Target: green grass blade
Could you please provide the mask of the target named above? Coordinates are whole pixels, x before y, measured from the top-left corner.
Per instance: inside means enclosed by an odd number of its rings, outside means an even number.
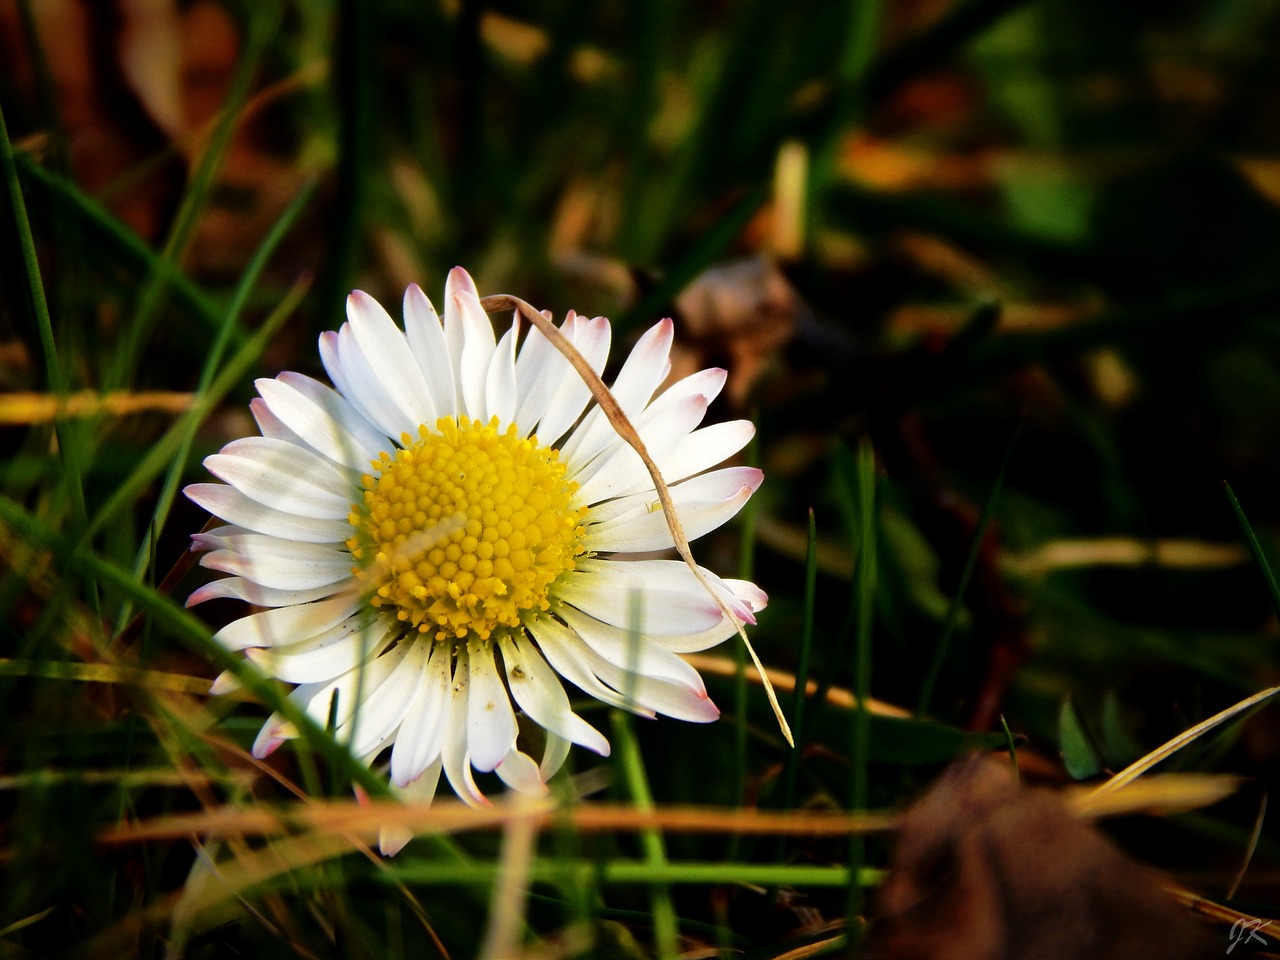
[[[620,710],[611,710],[613,740],[628,792],[637,810],[650,813],[655,808],[643,760],[631,724],[630,715]],[[675,911],[669,890],[663,882],[657,882],[651,896],[655,943],[658,956],[673,957],[680,955]],[[640,842],[647,864],[659,877],[668,866],[665,844],[660,829],[648,828],[640,833]]]
[[[239,321],[241,312],[269,259],[314,194],[314,181],[301,190],[271,229],[247,267],[227,309],[217,337],[211,346],[196,389],[197,396],[203,397],[215,378],[216,372]],[[148,534],[140,546],[134,568],[135,575],[142,576],[154,543],[153,533],[164,527],[185,468],[196,431],[204,417],[184,416],[180,422],[183,426],[176,450],[158,496]],[[122,611],[116,625],[117,634],[127,621],[130,612],[127,606]],[[205,415],[213,409],[209,404],[198,407]],[[136,483],[125,482],[136,488]],[[285,313],[280,322],[290,314]]]
[[[565,874],[573,874],[582,883],[592,883],[597,877],[604,883],[664,886],[672,884],[720,885],[725,884],[841,888],[853,882],[860,888],[878,885],[883,880],[883,871],[866,868],[855,873],[841,866],[783,865],[768,863],[673,862],[661,864],[614,859],[602,864],[592,861],[539,861],[529,865],[529,879],[535,882],[554,882]],[[392,863],[375,876],[382,882],[404,882],[429,885],[458,884],[492,885],[500,866],[495,863],[440,863],[433,861],[413,864]],[[663,957],[678,957],[679,953],[659,953]]]
[[[142,273],[159,276],[168,286],[182,312],[211,332],[216,332],[221,326],[222,312],[186,275],[177,264],[156,254],[146,243],[102,206],[79,190],[74,183],[43,168],[24,154],[17,158],[17,166],[27,186],[33,194],[75,218],[73,227],[84,235],[84,248],[104,256],[109,255],[111,263],[128,266]],[[237,330],[233,335],[237,346],[243,342],[244,334]]]
[[[281,302],[248,341],[234,354],[225,367],[193,404],[144,455],[127,478],[97,512],[89,525],[86,536],[90,536],[135,503],[143,490],[172,461],[180,447],[192,421],[198,423],[239,383],[302,300],[307,288],[305,278]]]
[[[225,670],[232,672],[248,691],[295,726],[315,751],[339,769],[343,775],[376,796],[387,794],[386,783],[335,741],[283,694],[275,682],[245,658],[214,643],[207,625],[174,601],[151,590],[130,572],[100,557],[58,533],[8,497],[0,496],[0,522],[32,545],[50,551],[62,567],[92,579],[104,587],[120,593],[151,616],[155,625],[194,652]]]
[[[877,570],[877,511],[875,454],[869,439],[863,438],[857,453],[858,524],[857,565],[854,575],[854,589],[857,599],[854,684],[857,706],[852,715],[850,762],[851,807],[855,812],[867,810],[869,802],[869,768],[871,737],[871,714],[867,706],[870,695],[872,632],[873,627]],[[848,905],[847,934],[848,944],[856,944],[860,938],[864,900],[861,885],[851,884]],[[863,868],[865,860],[865,843],[862,837],[852,837],[850,845],[850,863],[855,875]]]
[[[2,110],[0,110],[0,173],[4,180],[21,252],[31,306],[35,321],[44,363],[46,382],[51,392],[64,395],[68,385],[61,366],[31,227],[18,175],[16,159]],[[65,473],[66,488],[70,496],[74,516],[78,525],[83,525],[87,516],[80,459],[77,453],[78,445],[68,441],[68,430],[60,426],[56,430],[59,441],[59,452]]]
[[[1262,546],[1229,483],[1224,481],[1224,492],[1249,547],[1251,553],[1268,588],[1274,609],[1280,616],[1280,587]]]
[[[929,669],[922,685],[916,709],[916,716],[922,716],[928,712],[934,689],[944,664],[953,634],[958,623],[965,595],[979,556],[986,532],[1001,494],[1009,465],[1025,421],[1024,415],[1018,421],[1003,454],[992,488],[985,503],[955,591],[949,604]]]
[[[219,120],[200,157],[199,163],[182,198],[161,254],[161,261],[177,264],[202,214],[215,183],[215,179],[240,118],[240,111],[248,96],[258,63],[279,14],[277,3],[254,4],[248,8],[243,52],[238,61]],[[105,373],[103,382],[106,389],[115,389],[127,384],[142,352],[144,344],[159,316],[168,288],[169,270],[156,270],[149,275],[132,316],[124,327],[120,346]]]
[[[811,653],[815,629],[816,585],[817,577],[817,543],[815,511],[809,507],[804,578],[802,632],[791,715],[791,722],[796,744],[794,749],[788,753],[784,783],[782,808],[788,810],[794,808],[796,780],[805,740],[805,717]]]

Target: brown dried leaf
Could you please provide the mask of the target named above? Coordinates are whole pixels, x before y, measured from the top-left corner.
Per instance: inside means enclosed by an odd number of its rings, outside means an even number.
[[[808,308],[773,260],[762,256],[708,268],[677,297],[676,304],[688,340],[673,356],[673,379],[703,367],[708,356],[729,356],[729,397],[740,407],[768,364],[793,336],[798,324],[811,315]]]
[[[1208,932],[1161,889],[1152,874],[1120,853],[1101,833],[1076,819],[1052,790],[1020,788],[1007,768],[987,758],[973,758],[949,768],[932,791],[905,813],[892,869],[880,891],[878,905],[883,918],[865,956],[881,958],[1004,960],[1130,960],[1135,957],[1194,958],[1216,955]]]

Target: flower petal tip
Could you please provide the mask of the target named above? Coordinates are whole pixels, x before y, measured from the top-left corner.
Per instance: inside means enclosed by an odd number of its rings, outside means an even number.
[[[457,295],[463,293],[469,293],[478,298],[478,290],[470,274],[462,266],[455,266],[449,272],[446,282],[447,292]]]
[[[388,858],[396,856],[408,843],[413,837],[413,833],[407,827],[397,826],[384,826],[379,829],[379,851],[383,856]]]
[[[229,671],[223,671],[212,681],[208,693],[213,696],[218,696],[238,690],[242,687],[242,683],[236,675]]]

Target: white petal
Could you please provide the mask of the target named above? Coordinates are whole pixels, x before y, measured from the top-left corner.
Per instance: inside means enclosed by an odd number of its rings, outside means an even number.
[[[641,421],[648,423],[664,423],[682,406],[693,400],[700,400],[704,411],[720,393],[727,379],[727,371],[717,368],[708,368],[686,377],[667,388],[641,412],[630,417],[638,429]],[[611,437],[606,435],[601,450],[607,457],[612,448],[629,446],[616,434]],[[572,473],[582,470],[590,460],[578,452],[570,469]]]
[[[546,796],[549,791],[541,776],[538,764],[527,755],[517,750],[513,747],[495,768],[496,774],[512,789],[525,794],[536,796]]]
[[[669,488],[687,539],[691,541],[722,525],[736,515],[762,481],[763,475],[757,468],[729,467],[687,480]],[[675,544],[655,493],[622,498],[591,509],[589,520],[594,522],[588,529],[583,545],[590,551],[632,553],[668,549]]]
[[[520,708],[536,723],[548,731],[579,744],[604,756],[609,756],[609,745],[604,736],[572,712],[568,698],[555,674],[542,657],[535,644],[526,637],[514,633],[504,635],[500,640],[505,670],[510,690]]]
[[[572,374],[572,369],[567,361],[537,328],[533,327],[529,331],[517,357],[516,368],[518,400],[516,420],[524,429],[526,435],[534,431],[563,383],[563,378]],[[572,343],[579,320],[573,310],[569,312],[560,328],[561,334]]]
[[[559,384],[549,403],[548,408],[538,424],[537,435],[543,446],[553,445],[578,420],[591,397],[590,389],[571,366],[559,379]],[[608,319],[597,317],[590,320],[579,318],[574,327],[574,344],[592,369],[598,374],[603,370],[607,359],[611,337],[611,329]]]
[[[482,772],[491,772],[514,746],[518,730],[508,695],[495,668],[492,644],[470,641],[467,645],[471,681],[468,693],[468,720],[467,743],[472,765]]]
[[[223,598],[240,600],[260,607],[280,607],[303,604],[331,596],[335,589],[329,584],[307,590],[282,590],[266,587],[241,577],[231,576],[212,581],[193,591],[186,603],[187,608],[210,600]]]
[[[487,422],[485,398],[487,371],[495,346],[492,324],[480,304],[478,292],[470,276],[458,266],[449,272],[446,283],[444,329],[446,340],[453,363],[454,379],[459,391],[459,410],[474,420]]]
[[[252,754],[255,758],[262,759],[268,756],[285,742],[298,736],[298,731],[291,722],[287,721],[279,711],[271,714],[260,730],[252,747]],[[299,709],[303,711],[318,693],[331,685],[323,683],[298,685],[286,698]]]
[[[699,652],[710,648],[734,635],[738,629],[728,618],[723,618],[717,625],[705,631],[683,635],[677,634],[653,637],[654,642],[666,649],[679,654]],[[726,580],[721,582],[732,591],[739,605],[745,605],[751,612],[750,618],[739,617],[745,623],[754,622],[754,615],[767,607],[767,595],[754,584],[739,580]]]
[[[426,664],[428,643],[405,639],[394,649],[383,655],[383,659],[393,658],[396,664],[385,680],[376,689],[366,691],[362,699],[362,709],[342,728],[337,731],[339,738],[347,741],[354,756],[363,756],[376,750],[401,724],[421,678]]]
[[[630,444],[623,442],[615,445],[576,474],[571,470],[569,476],[581,485],[577,493],[578,501],[589,504],[600,503],[649,480],[649,489],[653,487],[647,468]],[[668,457],[702,420],[706,412],[706,399],[696,396],[684,399],[676,408],[660,418],[646,412],[632,422],[654,463]]]
[[[223,670],[212,682],[209,689],[209,696],[218,696],[238,690],[244,686],[242,682],[231,670]]]
[[[228,537],[247,535],[252,532],[246,528],[230,524],[220,526],[191,535],[191,551],[196,553],[228,547]]]
[[[669,355],[673,337],[673,325],[671,319],[664,319],[644,333],[638,340],[610,388],[612,394],[628,418],[634,419],[641,413],[670,371]],[[598,405],[588,415],[582,424],[565,443],[561,454],[568,461],[587,462],[615,440],[616,434],[612,425]]]
[[[650,716],[657,712],[679,719],[695,722],[709,722],[719,717],[719,711],[703,691],[678,683],[671,683],[641,674],[632,673],[603,657],[574,632],[550,620],[540,621],[546,640],[538,634],[539,643],[547,658],[563,675],[570,676],[561,665],[571,663],[578,672],[585,671],[597,680],[596,685],[606,690],[608,695],[600,696],[595,689],[582,688],[603,701],[638,714]]]
[[[438,759],[425,769],[417,779],[402,787],[393,787],[392,793],[406,803],[427,806],[432,802],[436,791],[441,770],[441,763]],[[379,850],[386,857],[395,856],[413,837],[412,831],[398,824],[389,824],[379,828]]]
[[[331,460],[363,473],[378,454],[392,446],[386,435],[375,427],[337,392],[313,379],[296,373],[283,373],[275,379],[259,379],[255,384],[264,401],[273,413],[307,444]]]
[[[635,673],[656,679],[682,684],[705,695],[705,687],[698,672],[678,656],[662,648],[644,636],[634,634],[625,629],[607,624],[570,607],[560,610],[566,624],[598,654],[610,663],[630,673]]]
[[[596,573],[574,571],[557,584],[557,596],[589,616],[625,630],[636,630],[645,635],[693,633],[709,629],[719,623],[723,615],[715,600],[689,574],[693,589],[672,589],[644,582],[626,574],[611,575],[606,569]],[[605,561],[607,567],[629,566],[626,561]]]
[[[375,299],[360,291],[355,291],[347,299],[347,310],[349,325],[355,340],[373,372],[390,397],[416,427],[422,424],[433,425],[439,416],[431,391],[403,333],[385,310]]]
[[[360,497],[354,476],[343,472],[327,460],[304,448],[284,441],[261,437],[250,437],[228,443],[220,453],[206,458],[204,464],[213,474],[236,488],[255,501],[283,512],[319,519],[346,519],[352,503]]]
[[[188,485],[183,493],[194,502],[216,516],[249,530],[282,538],[311,543],[341,543],[351,535],[352,529],[347,519],[321,519],[300,516],[271,508],[254,500],[227,484],[200,483]]]
[[[569,740],[548,731],[546,737],[546,742],[542,761],[539,768],[539,772],[544,782],[549,781],[559,770],[567,758],[571,744]],[[607,750],[603,755],[608,756]]]
[[[661,457],[654,457],[660,472],[668,484],[674,484],[718,465],[745,447],[755,433],[755,425],[745,419],[714,424],[694,431],[681,439],[675,449]],[[631,495],[653,487],[646,470],[631,487],[617,490],[614,495],[619,496]]]
[[[468,706],[470,679],[466,647],[458,648],[450,691],[444,741],[442,747],[442,757],[445,774],[455,792],[465,802],[473,806],[491,806],[489,802],[477,788],[471,771],[471,761],[468,749]]]
[[[415,436],[420,423],[407,400],[403,402],[392,384],[385,380],[382,373],[360,348],[350,324],[343,324],[338,333],[338,355],[353,392],[348,399],[364,412],[378,428],[394,438],[399,438],[405,433]]]
[[[463,268],[455,266],[447,275],[444,296],[444,313],[442,327],[451,366],[451,378],[455,385],[455,406],[459,416],[468,412],[463,396],[463,390],[460,378],[461,362],[467,337],[467,332],[456,301],[457,294],[468,292],[479,296],[473,280]]]
[[[702,396],[709,404],[717,398],[727,381],[727,371],[721,368],[706,368],[682,379],[671,385],[649,404],[645,412],[660,416],[677,404],[692,396]]]
[[[589,664],[605,662],[575,634],[551,618],[538,618],[531,622],[528,628],[537,641],[540,649],[553,669],[586,693],[607,704],[652,717],[653,712],[606,685]]]
[[[450,690],[452,654],[446,644],[419,641],[415,646],[421,646],[425,651],[426,660],[417,685],[408,704],[392,751],[390,772],[393,783],[406,786],[414,781],[424,769],[439,762],[447,723],[447,712],[451,694]]]
[[[486,385],[486,409],[488,417],[497,417],[502,428],[514,422],[517,404],[515,363],[516,355],[516,339],[518,332],[518,313],[511,327],[498,342],[489,366]]]
[[[372,413],[358,396],[347,370],[340,355],[340,340],[338,331],[324,331],[319,336],[318,347],[322,363],[331,381],[341,396],[366,420],[380,432],[387,432],[390,437],[390,432],[384,431]]]
[[[246,652],[249,658],[265,672],[286,682],[305,683],[330,680],[373,660],[396,637],[395,622],[386,617],[361,616],[351,618],[341,625],[318,636],[287,644],[278,644],[269,649],[251,649]],[[370,692],[367,686],[361,697]]]
[[[289,590],[304,590],[328,584],[336,585],[351,578],[353,561],[345,548],[283,540],[261,534],[242,534],[224,538],[228,548],[215,550],[202,556],[200,562],[202,566],[245,577],[265,586]]]
[[[683,685],[642,677],[636,684],[634,696],[638,703],[655,712],[675,719],[697,723],[709,723],[719,719],[720,711],[705,693],[700,693]]]
[[[327,727],[332,712],[336,730],[341,728],[361,706],[360,700],[370,690],[378,688],[397,664],[397,660],[389,657],[380,657],[366,664],[362,664],[334,680],[324,684],[305,684],[296,689],[319,688],[308,700],[304,708],[308,715],[322,728]],[[335,710],[333,704],[335,696],[337,701]]]
[[[406,289],[403,308],[408,343],[432,393],[435,408],[441,417],[457,415],[457,403],[453,369],[440,320],[428,298],[416,284],[412,284]]]
[[[630,605],[630,594],[638,590],[661,598],[654,605],[670,604],[677,607],[692,607],[702,612],[695,614],[695,619],[706,619],[712,610],[717,621],[722,615],[719,606],[686,564],[681,560],[647,559],[626,560],[590,558],[579,560],[575,571],[567,576],[567,582],[582,582],[597,594],[593,601],[598,604],[610,593],[614,599],[612,606],[623,608],[623,616],[587,610],[598,618],[619,626],[631,628],[626,611]],[[700,565],[699,571],[715,594],[746,624],[755,624],[754,606],[739,598],[730,584]],[[647,635],[672,633],[666,627],[670,619],[657,610],[654,617],[644,616],[640,627]],[[705,629],[713,624],[709,621],[698,629]],[[645,597],[645,612],[651,602]],[[745,584],[752,590],[759,590],[751,584]],[[676,599],[682,593],[687,599]],[[691,633],[695,630],[673,631]]]
[[[214,634],[213,640],[226,649],[234,651],[252,647],[263,647],[296,642],[318,634],[343,622],[359,608],[363,601],[357,593],[353,591],[325,600],[288,607],[281,607],[253,614],[231,622]]]
[[[309,445],[272,412],[265,400],[260,397],[256,397],[249,400],[250,411],[256,422],[263,437],[270,439],[284,441],[306,449]]]

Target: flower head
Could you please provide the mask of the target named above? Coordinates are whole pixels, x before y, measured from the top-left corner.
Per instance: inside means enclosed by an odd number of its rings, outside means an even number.
[[[466,271],[454,268],[446,284],[443,322],[418,286],[405,291],[403,331],[373,298],[356,291],[347,301],[348,323],[320,338],[320,353],[334,388],[294,372],[260,380],[251,406],[262,435],[233,441],[205,463],[222,482],[190,485],[186,495],[228,524],[194,537],[203,565],[232,575],[196,590],[188,604],[230,596],[264,608],[218,630],[215,641],[245,654],[270,675],[297,685],[289,697],[322,724],[336,711],[336,735],[370,763],[389,746],[392,785],[429,799],[442,771],[463,800],[484,804],[471,771],[494,772],[516,790],[539,792],[564,761],[571,742],[607,756],[608,740],[572,710],[560,676],[600,701],[640,713],[704,722],[719,716],[696,672],[679,654],[707,649],[736,631],[721,605],[749,624],[767,600],[757,586],[702,571],[719,602],[681,561],[637,557],[674,546],[652,482],[637,454],[618,435],[566,359],[535,328],[520,337],[518,321],[498,340]],[[668,374],[672,324],[666,319],[642,335],[610,387],[667,481],[687,536],[693,540],[736,515],[762,479],[758,469],[715,466],[742,448],[753,432],[746,420],[698,427],[725,379],[721,369],[695,373],[654,396]],[[609,355],[610,323],[569,314],[559,329],[598,373]],[[264,757],[296,732],[276,713],[263,726],[253,752]],[[540,763],[523,751],[515,707],[547,735]],[[235,685],[225,673],[214,690]]]

